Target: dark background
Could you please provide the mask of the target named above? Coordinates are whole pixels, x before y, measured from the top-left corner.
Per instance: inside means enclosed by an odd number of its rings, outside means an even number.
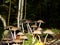
[[[26,14],[26,19],[29,19],[35,21],[35,20],[37,21],[37,20],[40,20],[40,19],[43,20],[45,23],[40,26],[44,28],[57,28],[60,29],[60,0],[27,0],[27,5],[26,5],[26,8],[27,9],[26,12],[27,14]],[[11,13],[10,13],[11,15],[10,15],[10,25],[13,25],[13,23],[15,23],[16,22],[17,12],[18,11],[18,0],[11,0],[13,2],[11,3]],[[9,13],[8,11],[9,11],[9,8],[8,7],[9,7],[9,4],[10,3],[9,0],[5,0],[5,1],[4,0],[0,0],[0,13],[5,19],[8,20],[6,17],[8,16]],[[1,6],[1,5],[5,4],[6,6]],[[6,6],[8,6],[7,8]],[[25,9],[24,12],[25,12]],[[6,1],[8,1],[6,2]],[[0,21],[1,22],[1,21]],[[1,24],[0,25],[1,25]]]

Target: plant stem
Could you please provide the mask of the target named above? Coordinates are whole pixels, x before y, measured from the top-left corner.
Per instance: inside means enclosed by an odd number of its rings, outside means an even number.
[[[9,24],[10,18],[11,6],[11,0],[10,1],[9,11],[8,18],[8,26]]]

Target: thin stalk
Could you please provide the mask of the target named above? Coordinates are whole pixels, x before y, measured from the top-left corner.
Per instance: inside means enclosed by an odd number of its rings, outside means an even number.
[[[48,34],[45,36],[44,43],[45,45],[46,41]]]
[[[27,28],[29,34],[29,26],[27,22]]]
[[[14,39],[16,39],[16,32],[14,30]]]
[[[9,45],[9,41],[8,44]]]
[[[40,34],[39,36],[38,34],[39,42],[41,42]]]
[[[5,30],[6,26],[6,21],[0,14],[0,19],[2,22]]]
[[[22,28],[24,34],[24,27],[22,22]]]
[[[23,40],[23,45],[24,45],[24,41],[26,40]]]
[[[25,0],[25,14],[24,19],[26,19],[26,10],[27,0]]]
[[[35,29],[35,27],[33,27],[33,32]]]
[[[22,0],[21,3],[21,15],[20,20],[22,20],[23,16],[23,10],[24,0]]]
[[[35,38],[33,34],[32,41],[32,45],[36,40],[36,36]]]
[[[9,24],[10,18],[11,6],[11,0],[10,1],[9,9],[8,20],[8,26]]]
[[[28,26],[31,33],[32,33],[32,30],[28,22]]]
[[[12,37],[13,39],[13,34],[10,30]]]
[[[17,23],[17,27],[19,28],[19,24],[21,12],[21,0],[19,0],[19,4],[18,11]]]
[[[39,28],[41,25],[41,23],[39,23]]]

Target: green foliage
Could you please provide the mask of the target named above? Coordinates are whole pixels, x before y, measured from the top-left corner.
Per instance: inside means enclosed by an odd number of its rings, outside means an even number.
[[[5,3],[9,3],[10,1],[11,0],[6,0]]]
[[[0,40],[1,40],[4,29],[1,27],[0,28]]]
[[[25,45],[31,45],[32,41],[32,36],[29,34],[27,34],[28,40],[25,41]]]
[[[60,33],[60,29],[56,29],[52,28],[52,30],[55,34]]]
[[[28,40],[26,40],[24,44],[27,45],[35,45],[36,41],[37,43],[37,38],[34,44],[32,44],[32,35],[27,33],[26,36],[27,34]]]

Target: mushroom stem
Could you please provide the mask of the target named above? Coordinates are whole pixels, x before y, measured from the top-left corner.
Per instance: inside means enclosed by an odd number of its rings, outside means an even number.
[[[32,30],[29,24],[29,22],[27,25],[28,33],[31,32],[32,34]]]
[[[38,34],[39,42],[41,42],[41,38]]]
[[[36,28],[33,28],[33,32],[35,29]]]
[[[41,21],[39,24],[39,28],[41,25]]]
[[[14,30],[14,39],[16,39],[16,32]]]
[[[27,23],[27,29],[29,34],[29,25]]]
[[[37,25],[36,21],[35,24],[36,25]]]
[[[23,40],[23,45],[24,45],[24,41],[26,40]]]
[[[9,45],[9,41],[8,44]]]
[[[48,34],[45,36],[44,43],[45,45],[46,41]]]
[[[55,41],[57,40],[55,39],[49,42],[46,43],[49,44],[56,42]]]
[[[32,30],[29,24],[28,23],[30,31],[32,34]]]
[[[24,34],[24,29],[23,24],[22,22],[22,28]]]
[[[35,41],[36,39],[36,36],[35,38],[33,34],[32,41],[32,45]]]
[[[12,38],[13,40],[13,33],[11,31]]]

